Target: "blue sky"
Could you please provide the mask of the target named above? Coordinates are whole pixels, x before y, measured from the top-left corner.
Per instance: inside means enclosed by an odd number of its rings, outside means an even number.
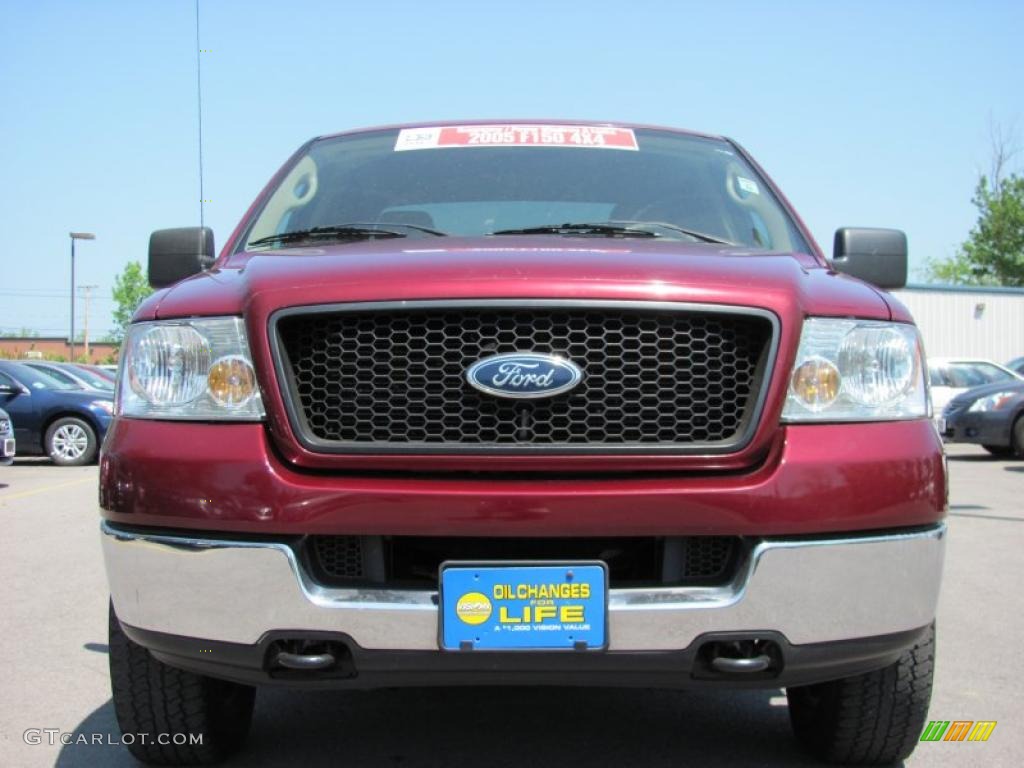
[[[894,226],[909,232],[913,265],[951,255],[976,218],[969,200],[979,171],[989,165],[989,119],[1024,130],[1019,34],[1024,25],[1024,2],[609,2],[605,1],[399,2],[200,0],[203,58],[206,219],[221,244],[264,182],[300,143],[317,134],[376,124],[470,117],[552,117],[656,123],[731,135],[747,147],[782,187],[827,250],[835,227],[846,225]],[[93,330],[110,327],[112,277],[130,260],[145,261],[148,234],[155,228],[198,224],[194,5],[192,0],[8,2],[4,4],[4,45],[0,47],[0,205],[4,229],[0,244],[0,332],[32,327],[45,335],[67,333],[69,281],[68,230],[94,231],[99,239],[78,249],[77,283],[99,285],[91,316]]]

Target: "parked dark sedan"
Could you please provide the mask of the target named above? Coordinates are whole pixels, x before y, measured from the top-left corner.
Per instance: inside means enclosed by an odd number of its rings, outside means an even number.
[[[5,465],[10,465],[13,461],[16,445],[12,424],[8,414],[2,409],[0,409],[0,466]]]
[[[77,388],[47,374],[23,364],[9,361],[0,361],[0,406],[10,414],[20,454],[47,455],[58,465],[83,465],[95,460],[102,440],[110,423],[113,407],[113,395],[107,393]]]
[[[979,444],[994,455],[1024,457],[1024,383],[998,382],[974,388],[956,396],[947,405],[942,414],[944,422],[941,426],[943,437],[947,442],[955,442]]]

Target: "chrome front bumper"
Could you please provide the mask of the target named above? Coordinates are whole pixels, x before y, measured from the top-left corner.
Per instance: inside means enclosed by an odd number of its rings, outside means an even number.
[[[661,651],[684,649],[705,632],[778,631],[794,645],[878,636],[919,628],[932,622],[936,611],[945,544],[944,524],[922,531],[882,535],[770,540],[759,543],[733,583],[720,587],[675,587],[609,590],[609,651]],[[437,591],[321,587],[305,573],[291,548],[285,544],[128,532],[103,523],[101,527],[105,562],[115,611],[123,623],[144,630],[225,642],[256,644],[265,633],[277,630],[343,632],[365,650],[438,650]]]

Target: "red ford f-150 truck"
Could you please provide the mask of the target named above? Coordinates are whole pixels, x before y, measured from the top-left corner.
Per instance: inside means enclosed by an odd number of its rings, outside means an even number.
[[[519,122],[423,125],[365,130],[314,139],[299,149],[260,194],[218,256],[208,228],[160,230],[150,240],[149,277],[158,290],[140,307],[124,342],[114,417],[101,456],[102,541],[111,594],[110,661],[115,713],[138,758],[172,765],[214,761],[241,747],[259,685],[340,688],[480,684],[786,688],[795,736],[814,754],[831,761],[883,764],[909,755],[921,732],[931,691],[935,615],[944,550],[946,478],[941,442],[931,422],[922,343],[907,309],[883,290],[906,282],[906,237],[895,230],[841,228],[828,261],[779,190],[741,147],[725,138],[638,125]]]

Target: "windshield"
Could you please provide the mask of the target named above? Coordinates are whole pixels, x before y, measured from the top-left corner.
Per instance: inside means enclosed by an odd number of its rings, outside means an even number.
[[[57,380],[69,386],[67,388],[82,388],[81,383],[76,378],[54,366],[39,366],[31,364],[26,364],[26,366],[39,373]]]
[[[516,124],[503,126],[462,126],[376,131],[317,140],[302,154],[269,197],[242,241],[254,248],[283,248],[308,240],[349,240],[385,237],[411,237],[556,234],[561,236],[614,237],[643,235],[694,242],[723,242],[757,250],[808,251],[793,221],[759,175],[727,141],[651,129]],[[582,224],[606,225],[581,229]]]
[[[950,363],[940,367],[933,368],[930,374],[932,386],[943,386],[959,388],[971,388],[1001,381],[1017,380],[1011,373],[993,364],[983,363],[959,362],[961,363]]]
[[[74,383],[67,383],[52,375],[27,365],[20,365],[7,370],[10,374],[16,378],[24,385],[32,389],[73,390],[82,388]]]
[[[90,387],[100,390],[113,391],[114,387],[113,381],[106,377],[100,375],[83,366],[76,366],[74,373],[79,378],[85,381]]]

